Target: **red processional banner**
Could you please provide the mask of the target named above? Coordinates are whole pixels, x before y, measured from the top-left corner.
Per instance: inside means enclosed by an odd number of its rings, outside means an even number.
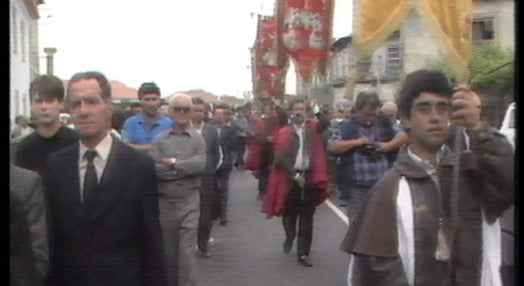
[[[257,37],[252,51],[253,63],[253,82],[254,86],[253,90],[254,95],[258,97],[264,97],[268,96],[277,97],[284,95],[285,91],[285,80],[287,68],[287,58],[283,50],[278,48],[277,33],[277,22],[274,17],[266,16],[258,16]]]
[[[281,39],[284,49],[293,61],[302,79],[305,83],[309,83],[315,73],[325,76],[327,59],[330,46],[330,42],[332,31],[332,23],[334,0],[277,0],[278,4],[277,8],[278,30],[279,39]]]

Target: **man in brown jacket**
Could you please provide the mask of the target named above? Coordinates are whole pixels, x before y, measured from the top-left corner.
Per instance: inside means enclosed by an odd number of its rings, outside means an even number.
[[[341,248],[351,255],[348,282],[354,285],[501,285],[500,264],[500,217],[513,201],[514,189],[514,157],[510,144],[504,136],[480,120],[480,100],[476,94],[467,89],[454,93],[443,73],[435,71],[419,70],[407,76],[400,93],[399,106],[403,122],[409,129],[409,144],[401,150],[392,169],[388,171],[383,179],[373,186],[368,201],[347,234]],[[460,154],[452,152],[445,143],[448,135],[450,119],[466,133],[457,133],[464,137],[467,147]],[[458,185],[453,187],[453,178],[458,178]]]

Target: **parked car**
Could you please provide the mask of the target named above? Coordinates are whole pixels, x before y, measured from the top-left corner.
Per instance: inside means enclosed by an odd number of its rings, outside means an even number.
[[[513,102],[511,103],[510,103],[506,111],[500,130],[500,132],[506,136],[512,145],[514,150],[515,148],[515,103]]]
[[[514,245],[515,235],[514,231],[515,211],[515,205],[513,204],[509,209],[505,211],[500,219],[501,229],[501,246],[502,252],[501,263],[502,261],[501,273],[504,279],[511,279],[514,275],[514,262],[515,250]],[[512,145],[515,151],[515,103],[513,102],[508,105],[500,130],[500,132],[504,134]]]

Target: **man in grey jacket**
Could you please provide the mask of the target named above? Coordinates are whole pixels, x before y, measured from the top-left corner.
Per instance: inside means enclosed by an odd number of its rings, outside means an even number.
[[[197,239],[197,231],[199,219],[200,207],[199,189],[201,184],[201,175],[204,171],[206,163],[206,144],[204,138],[195,129],[190,126],[192,102],[189,96],[181,95],[173,97],[169,103],[169,114],[176,122],[170,130],[166,130],[153,138],[150,156],[155,159],[158,183],[160,219],[162,231],[166,262],[166,271],[168,278],[168,285],[196,285],[196,264],[194,250],[194,244]]]
[[[47,274],[48,264],[48,244],[47,231],[46,214],[43,191],[42,190],[40,177],[37,173],[11,165],[10,166],[10,188],[14,195],[18,197],[23,206],[23,211],[25,214],[29,228],[29,240],[31,244],[32,252],[40,281],[43,281]],[[30,267],[28,264],[24,266]]]

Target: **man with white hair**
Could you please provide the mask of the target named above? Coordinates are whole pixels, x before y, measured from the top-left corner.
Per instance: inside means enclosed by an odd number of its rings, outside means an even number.
[[[398,108],[395,102],[393,101],[387,101],[382,105],[381,110],[382,114],[386,116],[391,117],[396,119],[398,110]]]
[[[196,285],[196,264],[194,250],[194,245],[197,240],[197,234],[200,211],[200,203],[199,190],[206,163],[206,144],[204,139],[190,124],[192,115],[191,111],[192,105],[191,97],[184,95],[177,95],[169,101],[169,114],[175,122],[171,128],[160,133],[153,138],[149,154],[155,160],[158,183],[160,220],[163,238],[163,243],[165,251],[165,261],[168,285]]]

